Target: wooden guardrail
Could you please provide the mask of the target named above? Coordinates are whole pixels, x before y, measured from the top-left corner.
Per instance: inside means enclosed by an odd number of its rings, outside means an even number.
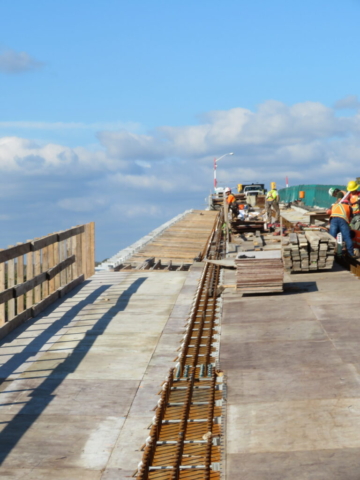
[[[87,224],[78,226],[19,244],[0,251],[0,338],[2,338],[19,325],[29,319],[35,316],[56,300],[62,297],[76,286],[95,273],[95,226],[92,222]]]

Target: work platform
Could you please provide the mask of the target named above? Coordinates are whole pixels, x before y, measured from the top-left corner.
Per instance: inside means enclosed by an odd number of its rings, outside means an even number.
[[[185,323],[191,316],[201,283],[205,285],[203,297],[199,297],[200,310],[208,298],[216,316],[215,335],[210,346],[213,357],[220,346],[220,368],[224,373],[226,388],[216,391],[214,417],[223,414],[216,431],[222,433],[222,459],[213,461],[211,478],[255,480],[297,479],[357,480],[360,448],[360,326],[358,315],[360,282],[357,278],[338,266],[332,271],[285,275],[284,294],[241,295],[233,288],[226,288],[219,298],[213,282],[203,283],[205,262],[193,262],[188,271],[139,269],[98,272],[71,292],[6,336],[0,343],[0,478],[40,480],[123,480],[132,478],[143,455],[142,448],[149,437],[149,427],[154,421],[155,409],[170,369],[178,363],[179,346],[184,344]],[[196,246],[196,252],[205,252],[207,240],[212,238],[215,217],[195,213],[208,227],[201,229],[202,243]],[[236,284],[234,271],[223,269],[222,284],[230,286]],[[209,382],[207,377],[197,383],[205,391]],[[164,471],[161,478],[168,479],[172,471]],[[206,321],[208,314],[204,309],[199,315]],[[217,382],[223,373],[217,369]],[[164,236],[165,241],[171,243],[171,236]]]

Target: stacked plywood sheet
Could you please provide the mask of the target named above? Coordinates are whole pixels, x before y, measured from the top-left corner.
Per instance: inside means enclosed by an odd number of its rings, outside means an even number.
[[[286,270],[291,271],[315,271],[321,269],[332,269],[334,260],[334,251],[336,243],[335,239],[326,232],[314,231],[307,231],[303,233],[291,233],[288,238],[283,240],[283,257]]]
[[[235,260],[237,271],[237,289],[242,293],[258,293],[283,292],[283,284],[284,270],[282,258],[280,250],[271,250],[269,251],[257,251],[238,254]]]

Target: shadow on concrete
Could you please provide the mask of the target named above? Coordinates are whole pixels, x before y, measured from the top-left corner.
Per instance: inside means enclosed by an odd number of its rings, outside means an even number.
[[[12,450],[27,431],[36,421],[54,397],[51,393],[56,389],[69,374],[74,372],[98,337],[103,333],[116,314],[125,309],[132,296],[147,278],[141,277],[135,280],[120,296],[115,304],[103,315],[99,319],[79,342],[70,355],[52,371],[37,388],[33,389],[30,400],[13,418],[0,433],[0,466]],[[86,305],[92,303],[105,291],[113,285],[103,285],[97,289],[84,299],[75,305],[60,319],[55,321],[20,353],[9,360],[6,365],[0,367],[1,383],[5,381],[9,371],[13,372],[26,361],[26,357],[34,356],[34,346],[40,349],[57,331],[69,324]],[[15,338],[42,317],[49,314],[64,301],[80,291],[81,287],[72,294],[68,295],[54,307],[45,311],[43,315],[25,324]],[[42,400],[40,409],[38,399],[40,395]],[[6,339],[1,342],[0,346],[6,344]],[[12,331],[11,337],[13,341],[14,336]],[[4,379],[5,367],[7,374]],[[27,352],[27,348],[32,351]],[[37,413],[27,413],[33,411]]]
[[[287,294],[297,294],[307,292],[314,292],[318,291],[317,283],[314,281],[306,282],[292,282],[284,283],[284,293]]]
[[[14,355],[6,362],[0,366],[0,385],[23,364],[31,357],[35,355],[35,351],[39,352],[42,347],[55,335],[63,328],[67,326],[85,306],[95,302],[102,293],[113,285],[103,285],[79,302],[67,311],[64,314],[60,319],[52,321],[48,328],[39,328],[39,334],[34,337],[32,341],[28,343],[22,351]],[[62,299],[55,302],[40,315],[34,318],[29,320],[12,332],[0,341],[0,348],[6,352],[1,355],[6,355],[7,344],[12,347],[11,343],[22,334],[42,319],[55,311],[64,301],[73,298],[83,288],[90,282],[85,282]],[[25,339],[33,337],[25,337]]]

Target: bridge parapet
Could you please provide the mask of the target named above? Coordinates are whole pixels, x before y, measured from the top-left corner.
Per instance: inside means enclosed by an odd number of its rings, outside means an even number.
[[[76,226],[64,231],[57,232],[0,250],[0,338],[2,338],[19,325],[38,314],[57,299],[61,298],[75,287],[94,274],[95,270],[95,224],[92,222],[87,224]]]

